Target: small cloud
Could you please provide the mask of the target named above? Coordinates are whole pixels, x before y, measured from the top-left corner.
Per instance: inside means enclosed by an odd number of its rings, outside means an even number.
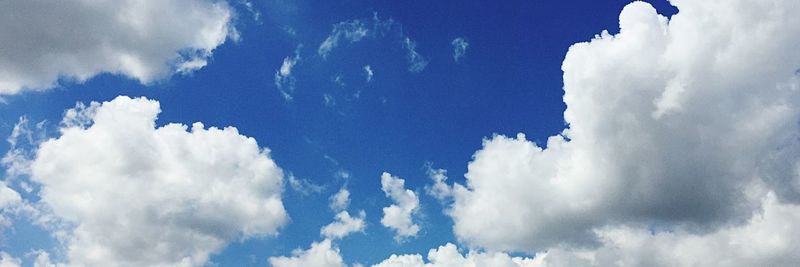
[[[339,212],[335,217],[335,221],[323,227],[320,231],[321,235],[328,239],[340,239],[352,233],[359,232],[363,232],[366,226],[365,221],[366,213],[362,209],[357,216],[352,216],[346,211]]]
[[[335,194],[330,198],[330,208],[334,211],[341,211],[346,210],[350,203],[350,195],[349,191],[345,188],[343,187]]]
[[[342,74],[336,74],[332,79],[334,83],[340,87],[345,87],[346,85],[345,81],[344,83],[344,78]]]
[[[366,82],[370,82],[372,79],[374,75],[374,72],[370,65],[366,65],[363,67],[366,77]]]
[[[352,43],[360,41],[370,33],[365,23],[359,20],[349,21],[341,22],[334,24],[332,32],[329,35],[318,48],[318,54],[324,58],[326,58],[331,51],[338,46],[341,41],[344,40]]]
[[[416,51],[416,43],[407,36],[404,40],[404,47],[407,51],[406,58],[409,64],[408,69],[410,72],[414,72],[416,73],[420,72],[425,69],[428,63],[427,59]]]
[[[336,104],[335,98],[330,94],[326,93],[324,94],[323,95],[323,104],[327,107],[334,107]]]
[[[308,195],[312,193],[319,193],[323,191],[325,187],[324,186],[315,184],[305,179],[301,179],[297,177],[290,173],[288,177],[289,184],[292,189],[297,192],[304,196]]]
[[[276,71],[274,81],[277,88],[284,98],[288,101],[293,99],[292,93],[294,92],[296,82],[296,78],[292,75],[292,71],[295,66],[300,62],[300,49],[303,45],[299,45],[296,49],[293,57],[288,57],[284,58],[283,62],[280,68]]]
[[[248,0],[240,0],[239,3],[240,5],[244,6],[245,10],[252,15],[252,17],[253,21],[257,22],[261,22],[261,12],[255,8],[252,2]]]
[[[464,38],[460,37],[454,39],[451,43],[454,49],[454,53],[453,55],[454,61],[458,62],[460,58],[464,57],[469,44]]]
[[[179,64],[176,71],[181,74],[186,75],[191,73],[194,71],[204,67],[207,65],[207,60],[204,58],[196,57],[198,58],[193,58],[187,61],[183,62]]]

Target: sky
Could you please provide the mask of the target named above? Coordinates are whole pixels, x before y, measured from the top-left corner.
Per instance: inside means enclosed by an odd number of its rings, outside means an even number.
[[[459,266],[797,266],[800,257],[800,207],[800,31],[799,2],[791,0],[673,1],[335,1],[276,0],[48,1],[0,1],[0,134],[6,141],[0,143],[0,267],[37,266],[391,266],[430,267]]]

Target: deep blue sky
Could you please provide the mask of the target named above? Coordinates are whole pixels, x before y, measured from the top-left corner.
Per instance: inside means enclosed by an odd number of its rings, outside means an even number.
[[[354,234],[338,242],[346,262],[374,263],[393,253],[418,253],[454,240],[450,219],[442,214],[442,207],[422,189],[430,182],[424,171],[427,163],[447,170],[453,181],[461,181],[473,153],[480,148],[482,139],[493,134],[513,135],[524,131],[530,140],[542,141],[564,129],[561,62],[570,44],[587,41],[606,28],[613,33],[618,32],[618,13],[628,1],[446,1],[415,0],[401,1],[337,1],[267,0],[253,3],[262,16],[257,21],[239,5],[237,27],[243,38],[238,42],[228,42],[216,49],[208,66],[187,76],[177,76],[148,86],[121,76],[101,75],[81,84],[64,82],[60,88],[8,97],[0,107],[0,133],[8,134],[21,115],[35,122],[46,120],[53,135],[64,110],[78,102],[107,101],[119,95],[144,96],[161,102],[160,124],[175,122],[187,124],[201,120],[206,126],[232,126],[272,150],[272,157],[285,171],[326,187],[324,192],[304,196],[287,188],[283,200],[292,220],[276,237],[234,243],[213,260],[223,266],[262,265],[269,256],[289,254],[292,250],[319,239],[319,228],[330,222],[334,214],[328,208],[328,197],[346,183],[352,194],[351,210],[365,209],[368,223],[366,234]],[[403,33],[415,41],[417,51],[430,61],[420,73],[408,72],[402,48],[393,38],[379,38],[339,47],[324,60],[315,51],[337,22],[372,18],[373,14],[400,23]],[[381,208],[391,203],[380,189],[380,175],[384,170],[406,179],[407,187],[418,191],[422,202],[421,222],[423,229],[419,236],[402,243],[394,242],[390,231],[380,225]],[[20,255],[48,244],[45,232],[25,225],[6,234],[7,251]],[[293,70],[297,81],[294,100],[286,102],[274,84],[274,75],[285,57],[292,56],[299,44],[302,62]],[[451,41],[460,36],[470,43],[464,58],[455,63]],[[665,1],[650,1],[663,15],[678,12]],[[372,82],[365,82],[362,67],[369,64],[376,73]],[[337,103],[331,108],[323,103],[324,93],[333,96]],[[348,180],[335,178],[340,169],[351,173]],[[337,85],[333,80],[339,74],[346,85]],[[9,144],[1,143],[0,151],[6,151]],[[294,28],[296,35],[288,34],[286,28]],[[358,100],[351,96],[361,90]]]

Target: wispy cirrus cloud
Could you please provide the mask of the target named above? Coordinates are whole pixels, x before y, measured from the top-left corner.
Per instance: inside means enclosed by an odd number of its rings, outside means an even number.
[[[367,39],[392,38],[392,41],[400,45],[406,52],[405,56],[408,64],[408,70],[411,72],[420,72],[425,69],[428,63],[428,59],[419,53],[416,48],[416,42],[407,35],[403,29],[401,24],[390,18],[386,19],[382,19],[375,13],[371,19],[357,19],[335,23],[331,32],[320,45],[317,51],[321,57],[326,58],[337,48],[342,45],[360,42]]]
[[[453,47],[453,59],[457,62],[466,55],[466,51],[469,45],[469,43],[463,37],[459,37],[454,39],[451,43]]]

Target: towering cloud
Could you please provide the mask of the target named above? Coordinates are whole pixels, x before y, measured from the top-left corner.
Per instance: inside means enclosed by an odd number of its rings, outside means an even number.
[[[800,6],[798,1],[694,1],[674,0],[680,12],[668,20],[645,2],[630,3],[620,14],[620,34],[612,35],[604,31],[589,42],[572,45],[563,63],[567,130],[549,138],[546,144],[534,144],[521,134],[514,138],[498,135],[486,140],[469,165],[466,184],[452,187],[453,203],[450,211],[457,237],[471,246],[497,250],[535,252],[590,248],[621,249],[620,257],[651,239],[656,246],[640,246],[640,252],[649,247],[665,257],[689,257],[690,248],[707,246],[732,253],[724,255],[768,260],[749,262],[753,265],[768,265],[797,253],[798,249],[788,236],[773,233],[794,233],[798,226],[784,223],[793,219],[800,197],[800,123],[800,75],[800,55],[795,51],[800,44],[800,17],[793,14]],[[779,248],[771,252],[737,246],[744,234],[754,241],[769,235]],[[758,224],[770,222],[786,227],[772,229]],[[684,265],[679,259],[672,259],[676,265]]]
[[[180,124],[170,124],[156,128],[155,121],[160,109],[159,102],[142,98],[133,99],[122,96],[108,102],[94,103],[87,107],[68,111],[60,136],[41,143],[31,167],[31,180],[41,185],[41,203],[68,226],[60,230],[66,232],[65,243],[69,264],[80,266],[203,266],[211,255],[236,240],[273,234],[288,220],[281,199],[283,172],[270,158],[268,149],[259,147],[254,139],[240,135],[235,127],[206,129],[201,123],[194,123],[191,128]]]
[[[185,73],[205,66],[214,49],[230,37],[236,38],[237,34],[232,25],[233,10],[225,1],[205,0],[153,0],[91,1],[87,0],[59,1],[30,0],[26,1],[1,1],[0,8],[0,48],[0,95],[14,94],[24,90],[41,90],[57,86],[59,79],[81,82],[101,73],[110,73],[124,75],[146,84],[178,72]]]

